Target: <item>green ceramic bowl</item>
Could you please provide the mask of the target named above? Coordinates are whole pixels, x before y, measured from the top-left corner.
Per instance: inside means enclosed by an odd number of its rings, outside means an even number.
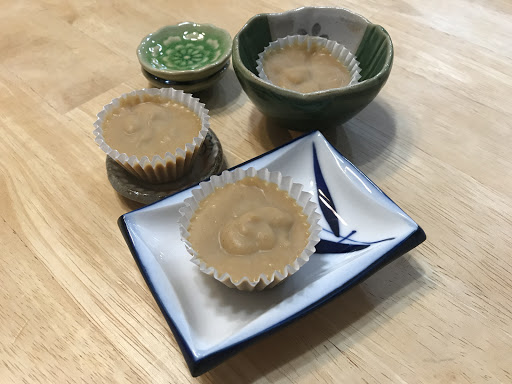
[[[231,54],[232,42],[231,37],[227,31],[210,24],[199,24],[191,22],[184,22],[176,25],[166,26],[144,37],[137,49],[137,55],[142,68],[148,72],[162,79],[174,81],[193,81],[203,79],[212,75],[221,70],[227,62]]]
[[[393,57],[393,48],[390,36],[381,26],[373,24],[365,18],[346,9],[327,7],[304,7],[282,13],[258,14],[246,23],[233,40],[233,67],[244,91],[262,113],[276,120],[290,129],[301,130],[319,129],[321,124],[342,123],[353,117],[372,101],[388,79],[392,67]],[[305,94],[281,88],[259,78],[256,69],[258,55],[271,42],[281,37],[299,34],[307,34],[337,41],[356,55],[361,67],[361,78],[358,83],[347,87]]]

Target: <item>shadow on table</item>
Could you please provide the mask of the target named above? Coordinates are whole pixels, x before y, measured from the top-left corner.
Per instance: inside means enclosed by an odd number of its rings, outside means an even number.
[[[385,312],[390,318],[395,313],[401,312],[411,301],[411,295],[420,294],[427,281],[424,277],[424,272],[414,259],[405,256],[393,262],[365,281],[303,318],[267,338],[253,345],[201,377],[197,381],[206,383],[253,382],[298,359],[314,349],[315,355],[328,353],[336,356],[371,334],[387,317],[379,316],[379,322],[374,322],[379,306],[385,306]],[[315,367],[321,368],[320,358],[316,358]],[[333,337],[337,343],[332,342]]]
[[[218,83],[214,84],[212,87],[202,91],[194,93],[194,97],[199,98],[201,102],[205,104],[209,111],[210,117],[221,112],[233,104],[240,95],[242,91],[241,85],[240,84],[233,69],[230,67],[222,79],[220,79]]]
[[[379,158],[383,157],[394,139],[396,132],[396,126],[391,107],[378,98],[355,117],[342,125],[310,127],[313,129],[319,129],[326,138],[333,146],[356,166],[361,167]],[[267,151],[284,144],[295,138],[304,134],[304,132],[290,131],[282,127],[272,119],[264,117],[258,110],[254,109],[252,118],[261,120],[255,127],[255,136],[260,138],[260,142],[263,147]]]
[[[220,112],[221,112],[235,102],[235,101],[240,95],[242,91],[241,85],[238,81],[233,69],[231,67],[227,69],[226,73],[219,81],[209,88],[193,93],[194,97],[199,98],[201,102],[205,104],[206,107],[209,111],[209,115],[212,116]],[[148,82],[148,88],[156,87]]]
[[[133,201],[123,196],[116,192],[117,193],[115,193],[120,204],[123,208],[124,209],[128,212],[139,209],[147,205],[147,204],[140,203],[135,201]]]

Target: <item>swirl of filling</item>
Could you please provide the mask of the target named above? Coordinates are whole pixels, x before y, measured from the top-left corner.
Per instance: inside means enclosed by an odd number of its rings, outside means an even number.
[[[273,249],[277,245],[288,242],[289,233],[293,223],[293,219],[291,215],[275,207],[263,207],[261,208],[253,209],[232,220],[228,221],[220,231],[220,243],[223,249],[230,254],[235,255],[246,255],[255,253],[259,251],[267,251]]]
[[[212,266],[221,274],[228,273],[234,282],[246,277],[254,282],[263,274],[270,278],[275,271],[283,271],[285,266],[294,262],[307,244],[309,235],[307,217],[295,200],[291,198],[287,192],[279,189],[277,185],[254,177],[248,177],[217,189],[200,202],[199,206],[191,220],[189,230],[190,235],[189,240],[193,248],[208,266]]]
[[[194,111],[179,103],[171,101],[160,104],[156,102],[145,102],[133,105],[124,104],[105,120],[103,127],[103,136],[106,142],[121,153],[127,153],[128,155],[147,156],[151,159],[156,153],[162,157],[168,152],[174,153],[177,148],[185,148],[186,144],[191,142],[201,129],[201,120]]]

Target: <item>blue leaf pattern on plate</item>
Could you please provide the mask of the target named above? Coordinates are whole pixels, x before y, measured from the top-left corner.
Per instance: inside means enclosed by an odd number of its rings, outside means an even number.
[[[337,211],[333,200],[329,191],[321,170],[318,159],[315,145],[313,143],[313,152],[314,172],[316,181],[318,197],[319,204],[322,212],[330,228],[334,235],[338,237],[340,236],[339,229],[339,221],[337,215]]]
[[[354,244],[340,243],[322,239],[316,246],[316,253],[320,254],[333,253],[348,253],[357,251],[362,250],[369,247],[371,245]]]
[[[357,241],[350,238],[358,231],[353,230],[346,236],[341,235],[339,224],[339,212],[336,208],[325,180],[322,173],[317,154],[315,144],[313,144],[313,161],[314,171],[317,188],[317,195],[320,208],[324,217],[331,230],[323,228],[323,231],[328,232],[340,239],[338,241],[334,241],[323,239],[316,245],[316,253],[322,254],[325,253],[349,253],[365,249],[374,244],[391,240],[395,238],[388,238],[370,242]],[[345,241],[350,241],[349,243]]]

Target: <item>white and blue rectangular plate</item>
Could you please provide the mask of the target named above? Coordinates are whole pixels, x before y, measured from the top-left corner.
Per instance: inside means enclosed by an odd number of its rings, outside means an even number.
[[[425,240],[425,234],[421,228],[359,170],[330,145],[319,132],[313,132],[237,167],[277,170],[304,185],[304,189],[314,195],[323,217],[320,222],[323,229],[317,251],[301,269],[278,286],[267,291],[249,293],[231,289],[199,271],[198,267],[190,262],[190,256],[181,240],[177,222],[180,208],[195,186],[148,206],[121,216],[118,223],[137,264],[177,341],[193,376],[202,374],[250,344],[311,311],[368,277],[387,263],[407,252]]]

